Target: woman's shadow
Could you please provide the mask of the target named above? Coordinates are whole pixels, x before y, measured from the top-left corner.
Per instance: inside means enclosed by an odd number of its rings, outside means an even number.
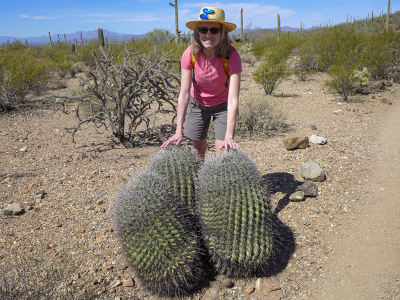
[[[270,195],[272,196],[279,195],[276,193],[284,193],[285,195],[279,199],[276,205],[272,207],[271,218],[273,237],[273,248],[271,257],[266,265],[260,267],[257,271],[257,277],[269,277],[277,274],[281,272],[286,268],[288,263],[296,248],[295,238],[292,229],[281,221],[278,215],[290,202],[289,198],[290,194],[294,192],[297,187],[303,183],[294,179],[294,175],[282,172],[276,172],[263,175],[262,178],[265,185]]]

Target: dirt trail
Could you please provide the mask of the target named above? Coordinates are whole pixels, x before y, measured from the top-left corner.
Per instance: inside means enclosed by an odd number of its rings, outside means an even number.
[[[374,158],[374,169],[369,179],[361,183],[369,196],[360,203],[346,224],[340,229],[342,232],[337,240],[331,243],[336,243],[334,255],[324,268],[328,269],[329,278],[325,278],[324,282],[331,284],[323,286],[316,285],[317,291],[312,298],[325,300],[334,299],[400,299],[400,179],[400,104],[397,100],[388,114],[381,119],[382,123],[378,124],[375,141],[365,142],[377,145],[377,154]]]

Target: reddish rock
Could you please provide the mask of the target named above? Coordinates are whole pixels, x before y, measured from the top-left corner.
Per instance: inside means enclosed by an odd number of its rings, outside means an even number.
[[[123,281],[123,286],[126,287],[131,287],[135,286],[135,282],[134,282],[133,278],[129,277],[127,278]]]

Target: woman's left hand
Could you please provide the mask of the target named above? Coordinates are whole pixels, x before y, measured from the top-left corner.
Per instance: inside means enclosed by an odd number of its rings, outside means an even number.
[[[229,149],[238,149],[240,148],[238,144],[232,139],[225,139],[221,145],[217,150],[221,151],[220,150],[224,149],[228,150]]]

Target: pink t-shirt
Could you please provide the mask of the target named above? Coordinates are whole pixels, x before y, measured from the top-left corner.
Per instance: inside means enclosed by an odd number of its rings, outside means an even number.
[[[200,50],[197,57],[197,61],[195,65],[195,78],[196,82],[195,87],[191,86],[190,94],[199,103],[204,106],[209,107],[215,106],[226,102],[228,98],[229,87],[225,87],[227,76],[222,65],[221,57],[216,57],[208,61],[206,59]],[[229,70],[231,75],[241,73],[242,71],[241,59],[236,49],[232,46],[231,56],[229,62]],[[191,53],[192,44],[185,51],[182,56],[181,67],[186,70],[192,70]]]

